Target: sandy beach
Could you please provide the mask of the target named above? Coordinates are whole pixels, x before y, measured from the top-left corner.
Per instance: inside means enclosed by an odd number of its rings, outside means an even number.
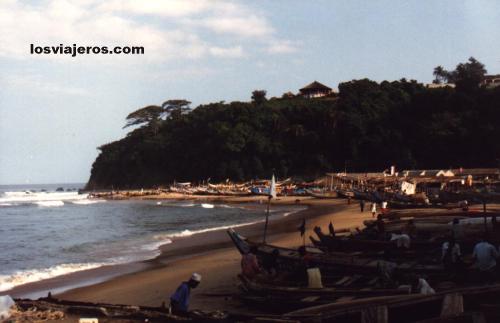
[[[191,308],[207,310],[223,309],[228,310],[239,310],[238,302],[228,297],[237,290],[237,275],[240,270],[240,256],[224,230],[220,230],[195,235],[188,238],[179,238],[171,244],[161,247],[161,255],[153,260],[145,262],[142,268],[128,268],[129,272],[99,283],[66,291],[55,296],[59,298],[71,300],[141,305],[158,306],[168,301],[169,295],[175,290],[179,283],[188,278],[192,272],[199,272],[203,277],[202,284],[192,293]],[[276,245],[293,247],[303,244],[297,228],[305,217],[307,226],[306,238],[311,234],[314,226],[322,226],[325,230],[331,220],[336,229],[361,226],[364,219],[370,218],[369,212],[361,213],[357,204],[348,205],[344,199],[326,200],[303,198],[297,203],[303,205],[305,209],[291,215],[270,221],[269,228],[268,242]],[[237,228],[238,233],[255,240],[262,239],[263,223]],[[273,202],[277,204],[297,204],[295,197],[285,197]],[[258,198],[250,197],[250,199],[230,198],[234,203],[254,203]],[[129,264],[128,267],[137,267],[137,264]],[[117,270],[128,269],[126,265]]]

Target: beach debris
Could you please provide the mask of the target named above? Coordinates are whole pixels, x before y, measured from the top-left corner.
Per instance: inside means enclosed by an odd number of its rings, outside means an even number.
[[[35,306],[24,309],[15,305],[11,310],[9,319],[13,322],[41,322],[51,320],[51,321],[64,319],[65,315],[64,312],[58,310],[50,309],[40,309]]]
[[[11,310],[12,308],[15,304],[14,300],[8,295],[4,295],[6,296],[0,296],[0,321],[3,321],[7,319],[11,316]]]

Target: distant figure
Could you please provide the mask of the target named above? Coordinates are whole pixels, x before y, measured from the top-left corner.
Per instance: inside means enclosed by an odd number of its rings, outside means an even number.
[[[473,257],[475,261],[475,266],[480,272],[481,280],[491,281],[494,277],[495,272],[497,263],[496,262],[496,258],[498,258],[499,254],[496,248],[492,244],[488,243],[485,239],[481,239],[479,243],[476,244],[473,250]]]
[[[184,282],[179,286],[175,292],[170,298],[170,308],[173,314],[185,314],[188,312],[190,296],[191,289],[193,289],[197,287],[201,281],[201,276],[197,273],[193,273],[189,281]]]
[[[377,212],[377,207],[375,202],[372,202],[371,209],[372,216],[374,219]]]
[[[385,224],[384,222],[381,214],[380,213],[377,217],[376,224],[377,231],[379,239],[384,239],[385,237]]]
[[[460,224],[460,220],[458,218],[454,218],[452,223],[451,234],[455,241],[460,241],[463,239],[464,233],[463,228]]]
[[[304,246],[300,246],[298,249],[298,251],[301,257],[303,262],[307,269],[309,266],[310,262],[313,258],[311,254],[307,252],[306,247]]]
[[[351,196],[348,196],[347,201],[350,206],[351,203]]]
[[[310,271],[308,270],[312,268],[311,263],[313,259],[312,255],[308,252],[307,251],[305,246],[302,246],[298,248],[298,251],[302,259],[302,264],[298,266],[298,277],[301,281],[308,282],[308,287],[309,285]]]
[[[255,276],[261,272],[261,268],[260,267],[256,256],[257,250],[258,249],[254,246],[250,247],[250,251],[243,255],[242,256],[241,263],[242,275],[250,279],[254,278]]]
[[[266,256],[263,260],[262,264],[262,268],[271,276],[273,277],[277,275],[278,271],[278,267],[277,263],[278,263],[279,254],[280,254],[278,249],[274,249],[271,254]]]
[[[328,228],[329,228],[329,232],[332,237],[335,237],[336,236],[333,224],[331,223],[333,222],[330,222]]]
[[[467,212],[469,209],[468,201],[467,200],[463,200],[465,201],[460,202],[460,206],[464,212]]]
[[[456,272],[458,266],[461,262],[461,253],[460,246],[452,236],[448,241],[444,242],[442,246],[442,252],[441,259],[443,263],[444,268],[449,271]]]
[[[493,231],[496,232],[500,231],[500,224],[497,220],[497,216],[495,215],[493,215],[491,220],[492,226]]]
[[[410,219],[405,226],[404,231],[410,238],[415,238],[417,229],[413,219]]]
[[[388,205],[387,201],[383,201],[381,204],[381,212],[385,214],[387,211],[387,205]]]
[[[365,202],[362,198],[359,203],[361,212],[363,213],[364,211],[365,206]]]

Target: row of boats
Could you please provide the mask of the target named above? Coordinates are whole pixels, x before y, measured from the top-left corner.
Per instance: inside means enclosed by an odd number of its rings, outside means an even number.
[[[396,211],[382,215],[376,220],[365,220],[365,228],[337,231],[330,225],[327,233],[318,227],[314,229],[314,236],[310,237],[311,245],[293,249],[252,241],[229,229],[228,234],[242,256],[252,250],[267,274],[252,278],[240,275],[242,293],[240,297],[245,302],[259,309],[266,309],[284,320],[305,322],[500,322],[500,284],[485,280],[473,265],[470,255],[475,244],[487,235],[491,243],[497,247],[500,243],[499,228],[496,223],[497,211],[480,212],[468,211],[426,210]],[[443,264],[442,246],[453,235],[459,242],[463,256],[463,262],[451,269]],[[320,269],[322,286],[311,288],[305,274],[307,268]],[[411,236],[410,245],[398,247],[397,240],[391,238],[402,234]],[[435,293],[423,296],[419,285],[424,283],[434,287]]]

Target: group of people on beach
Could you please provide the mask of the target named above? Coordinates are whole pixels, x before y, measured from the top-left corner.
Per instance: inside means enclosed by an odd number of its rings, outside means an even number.
[[[371,202],[370,209],[371,215],[372,213],[372,218],[375,218],[377,213],[377,203],[375,202]],[[381,204],[381,211],[382,213],[386,213],[388,210],[388,202],[386,201],[382,201]],[[363,213],[365,209],[365,202],[362,198],[359,202],[360,210]]]

